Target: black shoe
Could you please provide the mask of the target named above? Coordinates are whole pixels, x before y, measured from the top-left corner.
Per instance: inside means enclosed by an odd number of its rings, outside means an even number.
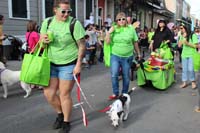
[[[56,120],[53,125],[53,129],[58,129],[62,127],[63,122],[64,118],[63,114],[58,114],[58,118],[57,116]]]
[[[70,129],[70,122],[63,122],[62,128],[59,130],[59,133],[69,133]]]

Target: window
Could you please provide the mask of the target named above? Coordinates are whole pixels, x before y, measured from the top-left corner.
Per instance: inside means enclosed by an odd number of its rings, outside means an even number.
[[[53,0],[45,0],[45,16],[48,17],[53,16],[54,12],[53,14]]]
[[[86,0],[86,18],[90,16],[90,13],[92,13],[92,0]]]
[[[70,5],[72,9],[71,17],[72,16],[76,18],[76,0],[70,0]]]
[[[12,18],[23,18],[27,19],[31,17],[30,16],[28,10],[29,0],[9,0],[9,16]]]

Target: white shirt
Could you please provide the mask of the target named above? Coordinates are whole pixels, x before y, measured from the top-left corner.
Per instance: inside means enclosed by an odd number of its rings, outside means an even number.
[[[112,22],[111,18],[106,18],[106,22],[108,23],[108,27],[111,27],[112,23]]]

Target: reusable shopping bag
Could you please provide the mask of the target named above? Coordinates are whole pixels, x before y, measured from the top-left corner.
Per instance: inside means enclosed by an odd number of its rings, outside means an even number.
[[[39,45],[39,43],[34,47],[36,47],[33,53],[34,54],[25,54],[22,64],[21,72],[20,76],[20,80],[26,83],[35,84],[43,86],[47,86],[49,85],[50,75],[50,62],[47,56],[47,48],[44,48],[42,52],[40,53],[41,49],[42,51],[42,45],[44,44],[40,43]],[[41,54],[41,56],[38,55]]]
[[[104,41],[104,48],[103,46],[104,54],[104,63],[106,67],[110,67],[110,61],[112,49],[112,43],[108,44]]]
[[[199,71],[200,69],[200,53],[199,53],[196,51],[193,55],[193,61],[194,67],[194,71]]]

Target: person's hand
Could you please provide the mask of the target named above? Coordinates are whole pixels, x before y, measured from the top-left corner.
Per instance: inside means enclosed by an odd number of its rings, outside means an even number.
[[[6,37],[7,36],[4,35],[0,36],[0,40],[4,40]]]
[[[140,24],[140,23],[141,22],[137,21],[133,23],[133,27],[135,28],[139,28]]]
[[[200,43],[198,43],[196,47],[196,48],[200,49]]]
[[[153,43],[150,43],[149,48],[152,52],[153,50]]]
[[[80,74],[81,70],[81,65],[76,64],[76,65],[73,71],[73,74],[76,75]]]
[[[110,34],[114,32],[114,27],[113,26],[109,29],[108,33]]]
[[[45,44],[49,44],[50,42],[50,41],[47,34],[43,34],[45,35],[42,35],[42,40]]]
[[[141,55],[138,55],[138,60],[141,60],[142,59]]]

